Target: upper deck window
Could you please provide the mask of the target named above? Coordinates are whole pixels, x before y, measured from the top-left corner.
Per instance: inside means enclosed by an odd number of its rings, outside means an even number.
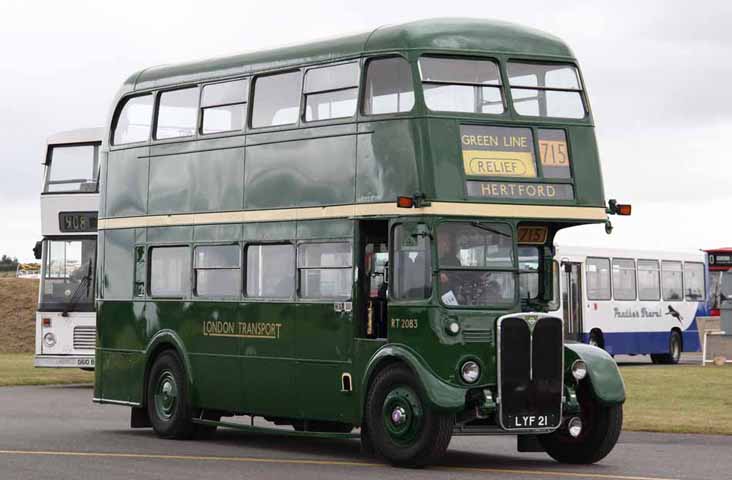
[[[300,90],[300,71],[259,77],[255,81],[254,89],[252,127],[256,128],[292,124],[296,123],[299,112]]]
[[[98,155],[98,145],[79,145],[75,146],[55,146],[51,148],[47,166],[46,184],[43,192],[95,192],[97,187]]]
[[[365,114],[372,115],[405,112],[410,111],[414,105],[414,90],[410,63],[400,57],[385,58],[370,60],[367,65],[366,80],[365,101],[363,109]]]
[[[194,87],[165,92],[161,93],[158,110],[158,117],[155,134],[155,139],[162,139],[193,136],[196,128],[199,93],[198,87]]]
[[[579,76],[576,68],[572,65],[560,64],[545,64],[509,62],[508,67],[509,82],[514,108],[518,114],[528,116],[567,118],[585,118],[586,110],[583,104]]]
[[[504,104],[501,91],[501,80],[498,66],[495,62],[488,60],[464,59],[426,56],[419,59],[419,63],[426,106],[431,110],[438,111],[499,114],[504,112]]]
[[[305,105],[305,121],[313,121],[352,117],[356,111],[359,76],[359,67],[357,62],[333,66],[313,69],[306,72],[304,83]]]
[[[117,117],[114,128],[113,144],[117,145],[147,141],[150,135],[153,107],[153,94],[146,94],[126,99]]]
[[[201,103],[202,113],[202,126],[201,133],[208,134],[242,130],[246,117],[249,80],[244,79],[229,82],[207,85],[203,87]]]

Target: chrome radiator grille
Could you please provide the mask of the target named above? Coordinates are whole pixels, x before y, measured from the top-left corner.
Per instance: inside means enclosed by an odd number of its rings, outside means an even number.
[[[74,349],[84,349],[93,350],[95,346],[96,328],[92,326],[80,326],[74,328],[73,333],[73,345]]]

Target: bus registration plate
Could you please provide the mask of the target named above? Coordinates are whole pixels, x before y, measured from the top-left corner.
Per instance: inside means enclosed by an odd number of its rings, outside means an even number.
[[[515,429],[542,428],[550,427],[549,415],[508,415],[508,428]]]

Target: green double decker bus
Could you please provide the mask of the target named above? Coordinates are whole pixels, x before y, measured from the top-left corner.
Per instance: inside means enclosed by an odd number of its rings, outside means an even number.
[[[454,434],[516,434],[520,451],[544,451],[561,462],[592,463],[611,451],[621,430],[624,386],[614,361],[598,347],[566,342],[563,320],[546,313],[559,301],[553,239],[558,230],[575,225],[607,222],[608,214],[588,97],[573,53],[560,39],[535,30],[488,20],[450,19],[420,21],[300,46],[143,70],[126,80],[114,104],[102,150],[99,218],[95,402],[130,406],[132,427],[151,427],[164,438],[208,436],[221,426],[261,431],[265,428],[227,417],[260,417],[279,426],[267,431],[304,436],[359,437],[364,447],[396,465],[425,465],[439,460]]]

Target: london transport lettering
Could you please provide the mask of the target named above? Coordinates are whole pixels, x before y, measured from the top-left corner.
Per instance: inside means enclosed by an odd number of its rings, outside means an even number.
[[[265,322],[243,322],[221,321],[203,321],[203,336],[251,338],[274,339],[279,339],[280,333],[281,323]]]

